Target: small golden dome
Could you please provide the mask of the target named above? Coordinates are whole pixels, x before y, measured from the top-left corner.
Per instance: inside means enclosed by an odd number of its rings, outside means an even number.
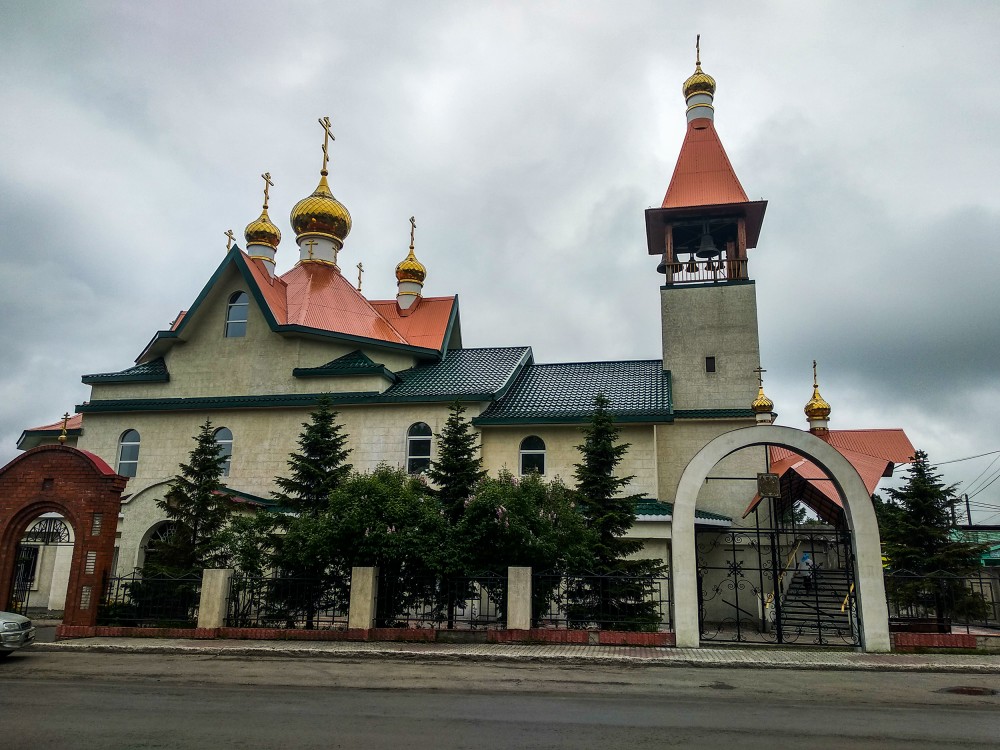
[[[352,224],[350,214],[344,205],[334,198],[327,180],[327,172],[324,170],[316,190],[309,196],[296,203],[290,214],[290,222],[297,237],[307,234],[317,234],[331,237],[342,244],[350,232]]]
[[[685,99],[689,98],[695,94],[707,94],[713,97],[716,90],[716,81],[709,75],[704,73],[699,62],[696,66],[695,73],[685,81],[682,88]]]
[[[414,282],[422,285],[426,277],[426,268],[415,256],[413,247],[411,245],[407,257],[397,265],[395,271],[398,283],[407,282]]]
[[[245,230],[245,238],[248,246],[255,244],[268,246],[276,250],[281,238],[281,234],[279,229],[270,219],[268,215],[267,208],[265,206],[259,218],[248,224]]]
[[[757,396],[753,401],[751,405],[752,410],[757,414],[768,414],[773,412],[774,404],[764,393],[762,385],[760,385]]]
[[[819,392],[817,376],[817,364],[815,360],[813,361],[814,379],[812,399],[804,406],[804,412],[809,421],[821,420],[825,420],[829,418],[831,411],[831,405],[823,399]]]

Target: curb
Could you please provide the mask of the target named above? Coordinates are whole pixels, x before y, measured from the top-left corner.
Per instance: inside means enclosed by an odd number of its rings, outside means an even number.
[[[973,663],[968,664],[896,661],[796,661],[775,659],[772,653],[767,660],[749,661],[745,656],[729,658],[716,652],[702,657],[693,657],[687,654],[655,656],[595,653],[580,655],[564,653],[528,653],[476,652],[449,650],[420,650],[364,648],[331,648],[243,646],[215,647],[206,645],[106,644],[64,643],[36,643],[24,651],[111,653],[120,654],[225,656],[266,659],[316,659],[350,661],[365,659],[438,662],[537,663],[560,664],[568,666],[611,666],[841,671],[869,671],[981,674],[1000,674],[1000,658],[995,664]],[[675,653],[675,649],[663,649]]]

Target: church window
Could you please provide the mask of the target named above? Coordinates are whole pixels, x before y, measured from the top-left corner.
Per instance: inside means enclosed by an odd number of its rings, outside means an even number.
[[[227,427],[221,427],[215,431],[214,437],[219,449],[219,455],[225,459],[222,465],[222,476],[229,476],[230,471],[233,447],[233,433]]]
[[[120,437],[118,454],[117,469],[117,473],[122,476],[129,477],[136,477],[140,445],[140,435],[135,429],[129,429]]]
[[[520,445],[520,474],[524,475],[534,472],[545,475],[545,444],[543,440],[536,436],[530,436],[523,439]]]
[[[226,315],[225,333],[225,337],[241,337],[245,336],[247,328],[249,300],[248,295],[244,292],[240,291],[233,294],[229,299]]]
[[[431,428],[425,423],[419,422],[410,426],[407,432],[407,472],[411,474],[423,473],[429,468],[431,457],[431,439],[432,433]]]
[[[716,373],[716,356],[707,356],[705,359],[705,369],[707,373]]]

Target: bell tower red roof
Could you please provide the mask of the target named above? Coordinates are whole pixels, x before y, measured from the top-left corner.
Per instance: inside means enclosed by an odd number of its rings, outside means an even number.
[[[711,119],[699,118],[688,123],[687,132],[680,151],[672,177],[662,204],[662,208],[676,208],[749,202],[748,198],[737,177]]]

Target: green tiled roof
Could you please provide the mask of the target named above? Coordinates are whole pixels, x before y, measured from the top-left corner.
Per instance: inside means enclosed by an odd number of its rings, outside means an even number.
[[[451,400],[457,398],[492,400],[505,393],[520,369],[531,361],[532,353],[530,347],[506,347],[499,348],[457,349],[448,351],[442,361],[416,367],[396,373],[400,382],[382,394],[384,400]]]
[[[608,398],[612,415],[619,422],[653,421],[658,422],[672,422],[669,374],[664,372],[661,360],[600,362],[532,365],[525,368],[507,394],[473,421],[477,424],[548,423],[579,423],[587,421],[592,413],[595,397],[602,393]]]
[[[733,419],[754,418],[755,414],[751,408],[743,409],[703,409],[677,410],[673,413],[676,419]]]
[[[82,382],[86,384],[151,382],[168,382],[170,378],[163,358],[161,357],[132,367],[119,372],[90,374],[82,376]]]
[[[657,516],[672,517],[673,513],[673,504],[668,502],[663,502],[650,498],[643,498],[637,501],[635,511],[637,516]],[[694,518],[703,520],[732,523],[732,519],[726,516],[696,509]]]
[[[358,349],[321,366],[306,368],[293,368],[293,376],[298,378],[361,376],[373,374],[380,375],[393,382],[399,381],[397,377],[383,365],[376,363]]]

